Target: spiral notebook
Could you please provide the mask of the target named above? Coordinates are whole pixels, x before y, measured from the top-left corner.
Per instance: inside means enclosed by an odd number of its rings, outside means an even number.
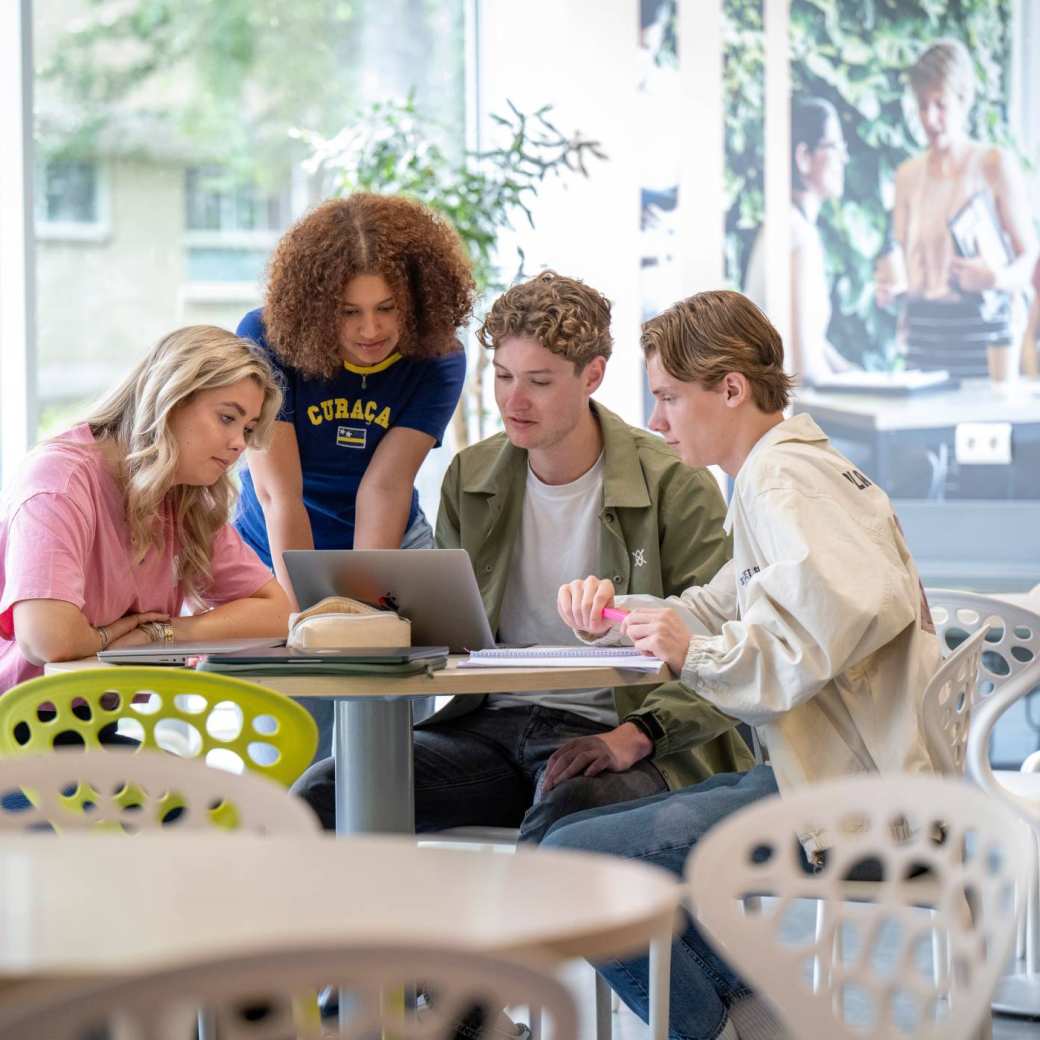
[[[656,673],[665,665],[659,658],[646,656],[633,647],[555,646],[537,646],[517,649],[489,649],[472,651],[468,658],[459,663],[459,667],[606,667],[635,670]]]

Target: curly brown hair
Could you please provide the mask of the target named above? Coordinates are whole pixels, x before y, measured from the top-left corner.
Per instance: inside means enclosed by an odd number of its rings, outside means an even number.
[[[578,373],[596,356],[609,358],[613,343],[610,331],[611,304],[607,298],[579,280],[562,276],[550,270],[511,288],[495,301],[477,333],[479,341],[485,348],[496,349],[506,338],[515,336],[531,338],[553,353],[573,362]]]
[[[325,201],[291,227],[280,240],[271,258],[263,315],[267,338],[278,357],[309,376],[331,378],[341,367],[338,324],[343,292],[349,280],[361,274],[384,276],[395,298],[401,318],[400,354],[412,357],[437,357],[462,349],[457,333],[472,313],[475,289],[470,261],[457,231],[444,219],[417,201],[399,196],[359,193]]]

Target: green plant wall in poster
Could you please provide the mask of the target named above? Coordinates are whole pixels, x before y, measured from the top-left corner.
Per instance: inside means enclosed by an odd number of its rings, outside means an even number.
[[[941,37],[955,37],[965,42],[975,61],[979,92],[970,122],[973,136],[980,140],[1014,148],[1007,126],[1012,0],[790,0],[791,81],[793,94],[823,96],[839,113],[850,154],[843,199],[825,206],[820,219],[830,270],[833,311],[830,339],[845,355],[870,367],[895,366],[895,316],[874,306],[872,267],[887,238],[894,172],[901,162],[920,150],[913,107],[904,72],[928,44]],[[725,0],[724,80],[726,115],[726,272],[731,284],[740,286],[752,243],[763,216],[763,111],[764,41],[762,0]]]

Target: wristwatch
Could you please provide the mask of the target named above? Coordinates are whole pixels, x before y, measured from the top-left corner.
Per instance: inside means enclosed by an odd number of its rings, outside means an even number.
[[[662,727],[655,717],[651,714],[645,714],[641,715],[631,714],[621,721],[633,724],[638,729],[655,744],[657,740],[663,733]],[[652,757],[654,753],[652,749],[649,757]]]

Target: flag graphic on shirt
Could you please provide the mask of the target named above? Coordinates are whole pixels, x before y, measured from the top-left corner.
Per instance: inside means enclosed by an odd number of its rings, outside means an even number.
[[[367,427],[359,427],[339,426],[337,429],[336,446],[364,449],[367,442]]]

